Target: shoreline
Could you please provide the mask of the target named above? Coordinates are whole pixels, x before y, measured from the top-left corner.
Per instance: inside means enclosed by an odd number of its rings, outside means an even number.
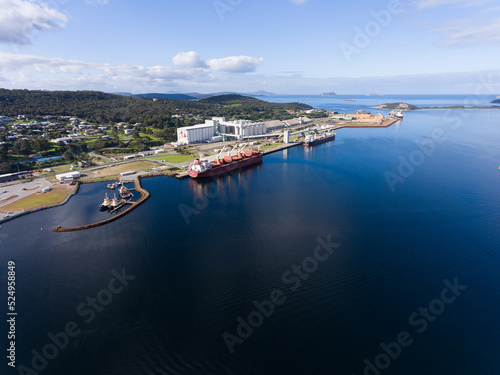
[[[141,192],[141,198],[137,201],[131,204],[131,206],[120,213],[112,217],[100,222],[74,227],[57,227],[52,230],[54,232],[66,232],[83,230],[101,226],[114,221],[127,214],[148,199],[151,194],[143,188],[140,182],[140,178],[156,177],[160,176],[173,177],[180,179],[188,177],[187,171],[183,171],[178,173],[168,173],[138,171],[137,173],[146,172],[137,176],[133,181],[137,191]],[[79,190],[80,184],[85,184],[98,183],[110,181],[114,181],[117,179],[112,177],[108,179],[104,178],[98,181],[86,180],[78,181],[76,190],[68,195],[63,202],[53,205],[45,206],[26,211],[22,211],[12,216],[0,220],[0,224],[7,222],[27,214],[64,205],[69,201],[71,197],[77,194]],[[341,124],[332,128],[334,130],[345,128],[379,128],[388,127],[401,120],[396,118],[391,118],[381,123],[351,123]],[[298,146],[304,142],[296,141],[287,144],[283,144],[263,151],[264,155],[274,153],[286,149]]]

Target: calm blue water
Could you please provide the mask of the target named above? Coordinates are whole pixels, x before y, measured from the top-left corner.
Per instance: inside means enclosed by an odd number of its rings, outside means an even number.
[[[6,261],[14,259],[17,266],[17,363],[31,368],[32,357],[45,348],[49,359],[40,374],[377,374],[500,374],[500,277],[500,233],[500,112],[487,110],[461,111],[428,110],[406,113],[402,123],[382,129],[339,129],[336,140],[307,150],[301,146],[266,156],[262,165],[205,183],[161,177],[142,180],[145,188],[152,193],[151,199],[127,216],[111,224],[83,232],[53,233],[49,229],[59,225],[80,225],[103,217],[95,208],[105,194],[104,184],[82,185],[81,192],[65,206],[29,215],[2,225],[0,232],[0,281],[6,286]],[[82,330],[55,354],[48,334],[62,332],[67,324]],[[120,284],[112,280],[123,270],[132,279]],[[6,311],[6,287],[0,297],[1,311]],[[5,373],[17,373],[3,364]],[[7,350],[5,337],[0,347]],[[8,328],[3,322],[2,337]],[[256,308],[259,304],[267,317]]]
[[[52,156],[54,157],[49,157],[34,159],[32,160],[35,162],[41,163],[47,161],[56,160],[62,158],[62,156]]]
[[[291,102],[296,101],[305,103],[313,106],[317,108],[322,108],[342,112],[354,111],[356,109],[370,110],[374,113],[387,113],[388,111],[370,108],[371,106],[396,102],[405,102],[420,107],[447,107],[457,105],[462,105],[466,107],[477,106],[492,106],[491,101],[496,98],[496,95],[386,95],[378,96],[356,95],[339,95],[335,97],[322,97],[317,95],[299,96],[283,95],[285,96],[264,96],[258,98],[273,102]],[[346,102],[346,100],[355,99],[355,102]]]

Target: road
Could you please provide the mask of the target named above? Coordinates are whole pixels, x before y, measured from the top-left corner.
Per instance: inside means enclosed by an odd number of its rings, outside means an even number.
[[[91,158],[101,158],[109,162],[113,162],[114,160],[108,157],[103,155],[95,154],[96,153],[92,151],[88,153]]]

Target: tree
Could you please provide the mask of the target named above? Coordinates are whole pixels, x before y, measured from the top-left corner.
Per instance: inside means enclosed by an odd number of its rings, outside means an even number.
[[[2,162],[1,164],[0,162],[0,173],[4,174],[5,173],[9,173],[11,171],[11,167],[10,163],[6,162]]]
[[[73,154],[70,150],[66,150],[63,154],[64,155],[62,155],[64,159],[70,161],[68,160],[72,160],[74,159]]]

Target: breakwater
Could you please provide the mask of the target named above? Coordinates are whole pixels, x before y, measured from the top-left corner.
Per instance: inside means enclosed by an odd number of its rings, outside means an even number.
[[[132,203],[130,207],[126,209],[122,212],[105,220],[99,222],[81,226],[73,227],[57,227],[52,230],[54,232],[70,232],[77,231],[99,227],[119,219],[120,218],[129,213],[136,208],[145,201],[150,198],[151,194],[147,190],[143,189],[141,185],[140,180],[142,176],[138,176],[136,181],[134,179],[135,190],[141,193],[141,198],[137,201]]]
[[[352,123],[339,125],[334,128],[334,130],[340,129],[343,128],[371,128],[388,127],[400,120],[396,118],[393,119],[390,119],[386,120],[381,123],[377,124],[378,123]]]

